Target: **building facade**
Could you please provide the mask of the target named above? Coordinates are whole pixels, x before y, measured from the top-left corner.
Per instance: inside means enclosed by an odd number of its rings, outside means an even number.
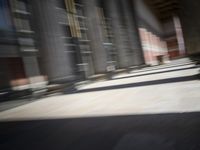
[[[145,0],[1,0],[0,6],[0,50],[0,65],[1,69],[0,86],[1,89],[9,88],[16,89],[30,88],[36,83],[44,82],[55,83],[63,83],[79,81],[90,79],[92,76],[105,74],[111,70],[125,69],[146,64],[149,65],[155,65],[159,64],[159,56],[163,56],[167,61],[169,54],[170,42],[166,39],[165,27],[170,28],[165,23],[156,18]],[[176,18],[173,18],[175,23],[174,35],[178,33],[179,23]],[[183,42],[182,38],[177,40]]]
[[[27,1],[14,0],[12,1],[5,0],[1,0],[0,5],[0,50],[0,89],[4,88],[23,89],[30,88],[30,84],[33,83],[44,81],[43,77],[41,75],[38,62],[38,56],[39,51],[36,46],[35,33],[32,20],[32,14],[31,10],[32,10],[30,3]]]

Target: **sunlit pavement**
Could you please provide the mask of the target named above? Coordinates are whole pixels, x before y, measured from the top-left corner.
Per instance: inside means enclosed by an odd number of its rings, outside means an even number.
[[[135,71],[129,74],[118,75],[112,78],[113,80],[94,83],[80,87],[78,92],[72,94],[49,97],[20,106],[0,113],[0,120],[23,120],[65,118],[78,118],[82,117],[105,116],[125,115],[144,114],[174,113],[191,112],[200,111],[200,80],[196,77],[199,72],[199,68],[186,59],[174,61],[169,64],[162,66],[147,68]]]

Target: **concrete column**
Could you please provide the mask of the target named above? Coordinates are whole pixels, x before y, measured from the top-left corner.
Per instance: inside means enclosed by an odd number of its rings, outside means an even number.
[[[25,72],[27,77],[33,77],[40,76],[40,72],[37,59],[36,56],[23,56],[23,60]]]
[[[106,72],[107,62],[107,56],[106,51],[103,45],[103,32],[102,30],[100,17],[98,14],[98,10],[96,0],[84,0],[83,2],[85,6],[85,14],[88,19],[87,25],[88,29],[88,35],[90,42],[91,47],[93,55],[95,73],[97,74]]]
[[[23,56],[24,69],[27,79],[29,80],[30,88],[34,89],[35,88],[39,88],[44,86],[44,84],[43,84],[45,80],[44,76],[41,75],[38,63],[37,57],[35,56]]]
[[[200,54],[200,18],[200,1],[179,0],[182,10],[181,8],[179,15],[180,13],[180,19],[183,31],[183,35],[185,40],[185,43],[187,54]]]
[[[105,8],[106,6],[107,13],[111,19],[112,21],[112,28],[114,36],[114,43],[117,50],[118,56],[118,62],[119,68],[125,68],[129,66],[128,57],[129,57],[128,52],[127,44],[123,41],[125,41],[125,37],[124,36],[126,33],[125,34],[121,32],[125,32],[122,29],[123,24],[121,19],[122,15],[120,14],[119,3],[117,0],[107,0],[106,3]]]
[[[144,64],[144,59],[141,45],[139,36],[138,29],[134,15],[134,6],[132,1],[126,0],[122,0],[120,1],[121,3],[123,15],[128,32],[127,32],[129,40],[130,48],[131,48],[131,52],[130,56],[131,56],[130,64],[134,66],[136,66]]]
[[[73,79],[73,71],[72,64],[70,60],[70,55],[66,51],[65,43],[63,39],[60,37],[63,35],[61,25],[59,24],[58,17],[58,11],[56,8],[56,0],[33,0],[35,1],[31,1],[33,9],[34,20],[36,25],[36,30],[40,55],[40,65],[41,63],[43,73],[47,75],[50,82],[61,82],[71,80]]]
[[[174,25],[175,27],[176,35],[178,43],[179,51],[180,55],[183,56],[185,55],[185,45],[183,35],[182,28],[179,17],[177,16],[173,16]]]

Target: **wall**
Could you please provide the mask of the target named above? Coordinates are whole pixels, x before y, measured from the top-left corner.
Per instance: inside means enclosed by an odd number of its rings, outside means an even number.
[[[62,30],[61,25],[60,27],[58,16],[59,14],[56,8],[56,2],[58,1],[52,0],[33,0],[35,1],[31,1],[32,7],[33,5],[33,10],[34,20],[37,28],[36,29],[36,33],[38,45],[38,47],[40,51],[40,61],[41,69],[43,74],[48,76],[48,80],[53,83],[63,83],[67,81],[74,80],[74,76],[72,67],[72,63],[70,60],[70,56],[64,44],[65,44],[64,40],[62,38],[63,33]]]
[[[162,24],[164,32],[164,36],[167,37],[175,36],[176,32],[175,30],[173,18],[169,18],[171,19],[168,19],[162,22]]]

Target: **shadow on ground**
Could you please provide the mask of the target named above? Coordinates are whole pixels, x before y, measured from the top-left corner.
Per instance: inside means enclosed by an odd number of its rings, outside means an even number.
[[[178,69],[167,70],[154,72],[141,74],[129,76],[122,77],[118,77],[111,80],[125,79],[128,78],[138,77],[142,76],[153,75],[157,74],[166,73],[178,71],[190,70],[191,69],[200,68],[197,66],[192,66],[194,67],[190,67]]]
[[[49,119],[45,120],[23,121],[0,122],[0,146],[2,150],[8,150],[12,149],[17,150],[200,150],[200,113],[196,112],[197,113],[169,114],[147,115],[114,116],[106,117],[76,118],[72,119]]]

